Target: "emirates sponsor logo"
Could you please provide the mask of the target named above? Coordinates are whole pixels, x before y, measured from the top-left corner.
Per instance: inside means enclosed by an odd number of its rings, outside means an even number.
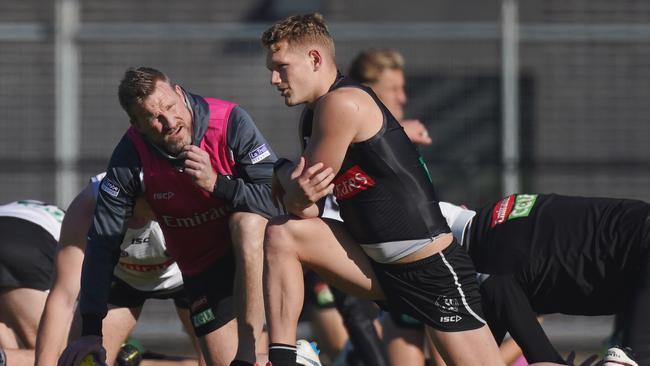
[[[506,221],[512,210],[514,205],[516,195],[512,195],[503,199],[498,203],[497,203],[493,209],[492,216],[491,227],[493,228],[497,225],[502,223]]]
[[[196,213],[192,216],[186,217],[179,217],[162,215],[162,221],[167,227],[174,228],[190,228],[198,226],[208,222],[218,220],[228,215],[233,209],[229,206],[222,206],[217,208],[212,208],[207,211],[200,213]]]
[[[375,181],[356,164],[334,180],[335,187],[334,188],[334,193],[337,199],[349,199],[357,194],[370,188],[371,187],[375,186]]]

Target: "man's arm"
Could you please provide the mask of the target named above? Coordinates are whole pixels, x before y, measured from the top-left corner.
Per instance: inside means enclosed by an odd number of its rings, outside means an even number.
[[[509,332],[511,336],[522,349],[525,356],[529,363],[540,362],[550,362],[565,364],[565,362],[552,345],[543,330],[537,319],[537,315],[533,310],[520,284],[510,275],[490,275],[480,286],[483,308],[486,319],[498,342],[502,340],[505,332]]]
[[[314,119],[311,138],[303,155],[305,162],[305,168],[296,177],[294,167],[288,166],[278,171],[278,179],[285,192],[285,203],[295,213],[305,210],[316,203],[313,192],[309,193],[309,189],[318,186],[322,187],[323,180],[329,179],[330,175],[321,174],[325,169],[332,168],[331,179],[338,172],[342,164],[350,144],[366,140],[373,136],[382,128],[383,116],[380,109],[369,95],[360,89],[354,88],[341,88],[327,94],[319,100],[314,112]],[[328,184],[321,194],[319,199],[325,196],[331,188]],[[323,163],[322,168],[314,172],[312,168],[318,163]]]
[[[89,184],[72,202],[68,208],[62,224],[58,251],[55,264],[55,270],[56,274],[54,283],[48,295],[44,310],[39,326],[36,348],[36,365],[48,366],[55,365],[67,342],[69,332],[74,315],[75,305],[79,292],[79,284],[87,234],[93,215],[95,204],[94,192]]]
[[[142,191],[140,176],[141,167],[136,149],[128,137],[124,136],[114,151],[105,176],[101,183],[94,215],[88,237],[88,241],[82,271],[79,308],[82,316],[82,335],[92,335],[101,336],[102,320],[105,316],[107,311],[107,302],[113,271],[120,255],[120,245],[127,227],[127,220],[131,217],[136,198]]]
[[[228,124],[227,135],[227,143],[235,161],[235,171],[232,177],[219,176],[213,191],[213,196],[225,199],[231,203],[236,210],[257,213],[268,218],[282,214],[282,210],[274,206],[271,195],[271,181],[273,173],[273,166],[277,158],[270,145],[258,129],[250,115],[242,108],[237,105],[231,112]]]

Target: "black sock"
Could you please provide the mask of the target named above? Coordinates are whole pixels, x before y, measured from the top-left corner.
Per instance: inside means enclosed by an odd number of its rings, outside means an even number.
[[[230,366],[255,366],[255,364],[246,361],[238,360],[233,360],[230,364]]]
[[[269,346],[269,360],[273,366],[296,366],[296,349],[295,345],[289,345],[278,343],[271,343]]]

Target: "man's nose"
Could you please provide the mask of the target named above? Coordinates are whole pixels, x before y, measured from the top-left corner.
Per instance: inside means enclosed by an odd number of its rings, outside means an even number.
[[[169,114],[171,115],[160,115],[159,117],[159,121],[168,129],[174,129],[177,125],[177,120],[174,115]]]
[[[272,85],[276,85],[276,86],[280,84],[281,80],[279,72],[275,71],[272,71],[271,73],[271,77],[270,82]]]
[[[408,99],[406,94],[403,90],[398,93],[398,99],[399,103],[403,106],[406,105]]]

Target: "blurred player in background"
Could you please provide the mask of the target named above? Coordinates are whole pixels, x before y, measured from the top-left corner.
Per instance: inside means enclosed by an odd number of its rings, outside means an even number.
[[[128,227],[120,247],[120,257],[113,276],[108,302],[110,306],[106,317],[103,321],[103,345],[107,353],[106,360],[108,365],[114,364],[121,346],[135,326],[143,305],[147,299],[170,299],[174,301],[179,318],[187,334],[193,334],[189,313],[189,301],[183,287],[182,277],[178,266],[166,253],[165,241],[161,230],[145,200],[139,197],[135,205],[133,215],[127,223]],[[36,365],[46,366],[55,364],[66,345],[73,320],[78,295],[87,234],[95,209],[96,199],[103,174],[91,178],[91,182],[82,190],[72,202],[67,211],[61,229],[60,246],[56,259],[56,277],[48,297],[39,329],[36,350]],[[201,354],[196,336],[190,335],[191,341],[197,356]],[[187,364],[196,364],[196,360]],[[151,365],[151,361],[143,363]],[[201,359],[201,365],[206,363]],[[79,335],[75,333],[73,339]]]
[[[0,365],[33,365],[38,326],[52,281],[54,270],[54,258],[56,254],[59,235],[64,213],[60,208],[37,201],[25,201],[14,202],[0,206]],[[19,350],[19,342],[24,348]]]
[[[396,49],[368,49],[358,54],[353,60],[349,69],[349,76],[358,81],[371,87],[391,113],[403,127],[406,134],[413,143],[423,145],[430,145],[432,141],[424,124],[419,119],[406,119],[404,109],[408,99],[405,89],[404,58]]]

